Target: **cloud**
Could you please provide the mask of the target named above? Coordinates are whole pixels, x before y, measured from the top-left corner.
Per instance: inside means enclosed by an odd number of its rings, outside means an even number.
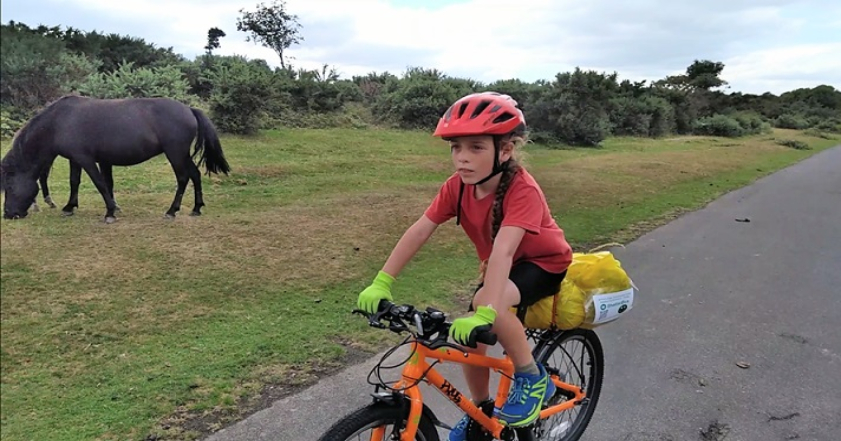
[[[621,78],[656,80],[685,70],[696,58],[725,62],[724,77],[738,90],[758,94],[770,87],[777,94],[795,85],[837,81],[839,68],[831,59],[841,59],[841,32],[837,32],[841,4],[833,0],[712,0],[705,2],[673,2],[666,0],[639,0],[634,2],[551,0],[463,0],[449,5],[440,0],[419,8],[420,2],[376,0],[287,0],[288,11],[299,16],[304,42],[287,50],[295,66],[314,70],[325,64],[336,66],[343,76],[386,71],[399,73],[409,66],[436,68],[448,74],[486,81],[514,77],[529,81],[552,78],[556,73],[581,68],[618,73]],[[236,31],[235,22],[241,8],[253,11],[259,0],[132,0],[29,0],[26,7],[37,8],[49,3],[55,8],[100,16],[103,23],[118,22],[121,29],[107,31],[125,33],[124,29],[143,29],[132,34],[191,57],[202,53],[209,27],[220,27],[227,33],[217,54],[236,54],[265,59],[272,65],[280,64],[275,52],[245,41],[245,33]],[[821,60],[809,60],[817,52]],[[772,77],[768,72],[785,72]]]
[[[725,74],[733,89],[742,91],[749,83],[755,94],[760,94],[766,91],[785,91],[803,87],[813,87],[820,84],[826,84],[841,88],[841,42],[836,43],[795,45],[757,51],[745,55],[731,57],[725,61]]]

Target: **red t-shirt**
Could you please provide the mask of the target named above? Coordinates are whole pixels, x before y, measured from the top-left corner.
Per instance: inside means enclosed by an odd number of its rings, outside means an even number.
[[[535,180],[526,170],[522,169],[515,175],[503,200],[503,218],[501,226],[519,226],[527,231],[516,251],[513,260],[513,265],[522,261],[533,262],[548,272],[557,273],[563,272],[572,262],[572,250],[565,238],[564,232],[557,224],[551,214],[543,192]],[[496,194],[490,194],[480,199],[475,198],[473,185],[466,184],[461,203],[460,223],[463,229],[474,244],[480,261],[489,259],[492,250],[491,231],[493,218],[492,209]],[[456,216],[456,212],[461,182],[459,175],[455,172],[442,186],[439,192],[425,212],[426,216],[438,225]]]

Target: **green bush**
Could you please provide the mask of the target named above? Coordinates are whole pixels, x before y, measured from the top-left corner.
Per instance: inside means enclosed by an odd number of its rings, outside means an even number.
[[[340,80],[336,70],[324,65],[322,70],[305,70],[301,69],[284,78],[283,89],[293,110],[309,113],[330,113],[338,111],[348,102],[360,102],[364,100],[363,92],[357,84],[349,80]]]
[[[811,150],[811,148],[808,144],[804,142],[799,140],[787,139],[777,140],[776,142],[777,144],[789,147],[800,150]]]
[[[0,138],[7,139],[13,138],[16,132],[26,123],[27,119],[21,112],[5,108],[0,111]]]
[[[836,138],[832,136],[825,132],[824,132],[817,128],[811,128],[804,131],[803,130],[804,135],[821,138],[822,139],[828,139],[826,140],[836,139]]]
[[[800,130],[808,128],[810,125],[808,121],[803,116],[795,114],[787,113],[781,115],[775,119],[774,124],[775,127],[786,129],[795,129]]]
[[[61,96],[75,91],[88,76],[96,72],[101,62],[68,52],[61,41],[28,32],[23,32],[4,26],[2,30],[2,56],[0,60],[0,102],[4,105],[29,112],[39,109]]]
[[[440,118],[453,102],[465,95],[475,92],[478,85],[469,80],[448,77],[436,70],[430,70],[419,68],[410,68],[402,79],[392,78],[388,79],[373,105],[372,109],[374,114],[378,117],[380,122],[393,123],[402,128],[431,130],[436,126]]]
[[[701,135],[727,137],[737,137],[745,135],[746,131],[736,119],[725,115],[717,114],[712,116],[699,119],[694,123],[693,133],[697,135]]]
[[[542,134],[546,141],[553,141],[576,146],[596,146],[610,134],[610,124],[608,116],[604,110],[576,105],[571,95],[547,96],[542,98],[533,105],[531,112],[532,130]]]
[[[613,135],[623,136],[659,137],[675,131],[674,108],[664,98],[648,95],[644,95],[640,97],[623,96],[610,99],[610,119]]]
[[[188,95],[189,84],[178,66],[171,66],[135,69],[132,62],[122,64],[113,72],[90,75],[79,87],[80,94],[97,98],[113,99],[130,98],[161,97],[171,98],[189,104],[195,99],[193,95]]]
[[[820,120],[813,128],[823,131],[831,132],[836,133],[841,133],[841,119],[833,118]]]
[[[531,122],[533,129],[547,134],[556,140],[570,145],[587,146],[596,146],[611,133],[611,125],[607,107],[611,98],[619,87],[616,81],[616,74],[609,75],[577,69],[572,73],[558,74],[553,82],[542,87],[541,92],[526,114],[527,120]]]
[[[745,134],[756,134],[771,133],[772,129],[770,124],[763,119],[762,116],[755,112],[740,112],[730,115],[740,124],[743,129]]]
[[[278,81],[270,70],[249,64],[245,62],[237,62],[222,66],[207,74],[213,86],[209,99],[212,119],[217,128],[222,132],[238,134],[255,134],[261,127],[261,119],[265,111],[276,98],[276,82]]]
[[[531,109],[531,105],[537,100],[541,91],[540,83],[530,83],[517,79],[509,79],[496,81],[480,89],[483,91],[493,91],[511,96],[518,104],[523,111],[529,123],[529,113]]]

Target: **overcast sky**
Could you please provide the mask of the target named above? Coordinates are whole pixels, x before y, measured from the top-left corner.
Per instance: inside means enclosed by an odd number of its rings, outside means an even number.
[[[626,2],[602,0],[287,0],[288,11],[299,16],[304,42],[288,51],[295,67],[320,68],[322,64],[336,66],[342,76],[387,71],[400,75],[408,66],[434,67],[448,74],[489,82],[497,79],[518,78],[528,81],[553,78],[555,74],[579,67],[618,73],[621,79],[654,80],[682,72],[695,59],[710,59],[726,63],[722,77],[730,83],[731,91],[760,94],[769,91],[776,94],[797,88],[829,84],[841,89],[841,0],[788,1],[784,0],[630,0]],[[235,29],[239,9],[255,10],[258,0],[1,0],[0,15],[4,24],[12,20],[35,26],[39,24],[66,26],[141,37],[159,47],[170,47],[191,59],[203,52],[208,28],[216,26],[226,32],[217,54],[236,54],[265,59],[272,65],[280,65],[275,52],[245,41],[246,34]]]

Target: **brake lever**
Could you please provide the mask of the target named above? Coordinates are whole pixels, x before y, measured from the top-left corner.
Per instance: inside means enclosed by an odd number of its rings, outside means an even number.
[[[442,338],[438,338],[428,346],[434,350],[445,347],[447,348],[451,348],[465,354],[469,353],[465,349],[465,347],[457,345],[458,344],[451,343]]]
[[[366,311],[358,309],[353,309],[351,314],[357,314],[365,316],[369,322],[369,326],[380,328],[386,328],[386,325],[380,322],[380,318],[382,315],[382,313],[368,314]]]

